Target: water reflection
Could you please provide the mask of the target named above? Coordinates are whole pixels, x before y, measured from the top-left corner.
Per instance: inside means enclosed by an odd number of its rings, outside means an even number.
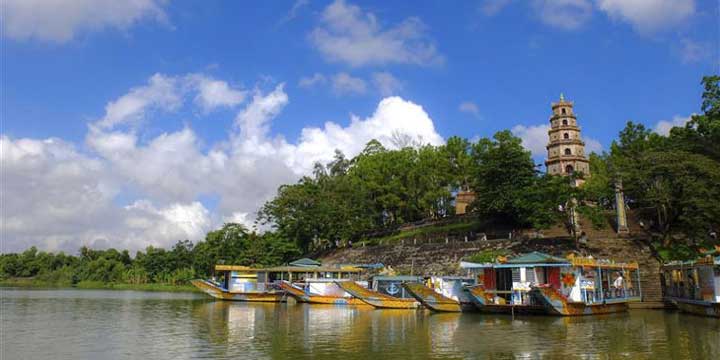
[[[41,292],[22,290],[3,290],[2,295],[2,359],[148,358],[161,359],[190,358],[313,358],[319,359],[360,358],[502,358],[619,357],[664,359],[677,358],[709,359],[720,358],[720,320],[652,310],[591,317],[562,318],[552,317],[519,317],[479,314],[432,314],[421,311],[395,310],[376,310],[361,307],[270,304],[253,304],[213,301],[201,296],[116,292],[91,292],[56,290]]]

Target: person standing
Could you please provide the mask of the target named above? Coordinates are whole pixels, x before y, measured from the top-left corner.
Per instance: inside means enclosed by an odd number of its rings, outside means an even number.
[[[617,297],[622,296],[622,293],[624,289],[624,280],[622,276],[619,272],[616,272],[616,277],[613,283],[613,287],[615,290],[615,296]]]

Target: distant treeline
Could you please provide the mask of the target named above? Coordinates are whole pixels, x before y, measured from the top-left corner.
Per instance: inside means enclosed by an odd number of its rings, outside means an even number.
[[[473,190],[478,196],[469,209],[482,219],[496,220],[511,226],[545,228],[568,218],[562,206],[574,197],[580,203],[595,204],[580,209],[585,216],[602,221],[599,213],[614,206],[614,184],[622,179],[627,203],[631,208],[642,209],[648,227],[657,234],[656,250],[668,258],[692,257],[697,247],[715,245],[714,235],[720,228],[720,76],[703,77],[702,114],[693,116],[685,125],[673,128],[668,136],[661,136],[639,124],[628,122],[606,153],[589,155],[591,176],[582,188],[572,187],[572,177],[549,176],[541,172],[519,140],[508,131],[500,131],[492,137],[473,141],[453,136],[442,146],[421,145],[400,134],[393,139],[398,150],[391,150],[373,139],[357,157],[348,160],[339,150],[330,164],[316,164],[313,174],[302,178],[295,184],[281,186],[275,198],[266,203],[259,212],[259,220],[273,226],[273,230],[260,234],[249,232],[239,224],[227,224],[196,244],[183,240],[168,250],[149,247],[131,257],[128,251],[80,249],[79,255],[53,254],[30,249],[21,254],[0,254],[0,277],[33,277],[55,283],[76,283],[84,281],[182,284],[192,278],[209,274],[214,264],[222,262],[252,266],[279,265],[310,251],[362,239],[366,234],[394,228],[406,222],[447,217],[454,214],[454,194],[459,190]]]
[[[301,251],[291,242],[278,238],[276,234],[271,232],[260,235],[248,232],[241,224],[225,224],[221,229],[208,233],[205,240],[194,245],[189,241],[179,241],[169,250],[151,247],[136,253],[133,258],[127,250],[119,251],[114,249],[98,250],[81,247],[78,256],[40,251],[33,247],[19,254],[0,254],[0,278],[24,278],[33,277],[37,284],[70,285],[84,282],[119,283],[140,285],[152,283],[157,284],[178,285],[187,284],[190,279],[210,275],[215,264],[224,263],[241,264],[251,266],[268,266],[284,263],[299,256]]]

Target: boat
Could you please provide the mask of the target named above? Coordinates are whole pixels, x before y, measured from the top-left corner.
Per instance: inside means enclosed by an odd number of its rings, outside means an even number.
[[[307,266],[292,263],[288,266],[256,269],[244,266],[219,264],[215,266],[215,276],[210,279],[198,279],[190,281],[194,286],[216,299],[251,302],[284,302],[289,294],[281,288],[281,281],[286,280],[291,282],[296,281],[303,281],[307,279],[325,279],[329,282],[340,279],[350,279],[357,278],[362,270],[354,267],[324,267],[315,265]]]
[[[410,276],[374,276],[369,282],[371,288],[366,288],[354,281],[339,281],[336,283],[348,293],[367,304],[380,309],[417,309],[421,304],[403,288],[402,283],[407,282],[417,283],[422,281],[422,277]]]
[[[401,285],[405,289],[426,308],[436,312],[456,312],[467,311],[475,309],[467,293],[463,290],[465,286],[474,284],[474,279],[465,277],[447,276],[433,276],[427,279],[427,284],[419,283],[410,283],[406,282]]]
[[[629,302],[641,301],[641,295],[639,267],[637,263],[618,263],[608,260],[600,260],[589,257],[577,257],[571,254],[568,258],[570,266],[560,268],[559,276],[560,282],[559,286],[552,285],[554,280],[547,284],[539,284],[531,287],[530,295],[536,297],[537,301],[544,304],[547,314],[565,316],[592,315],[622,312],[627,311]],[[617,281],[618,287],[614,286]],[[621,275],[622,279],[618,280]]]
[[[347,282],[355,282],[349,279],[305,279],[305,281],[297,283],[293,283],[284,280],[279,282],[280,288],[285,291],[288,295],[292,296],[299,302],[314,304],[349,305],[368,305],[342,288],[338,283]]]
[[[471,301],[482,312],[500,313],[539,314],[545,313],[545,306],[535,297],[530,294],[532,286],[544,284],[556,289],[560,289],[560,269],[571,266],[570,262],[566,259],[538,252],[533,252],[510,259],[503,257],[498,258],[495,262],[483,263],[461,262],[460,267],[467,270],[468,274],[476,276],[476,285],[465,288]]]
[[[683,312],[712,317],[720,317],[720,247],[713,252],[707,253],[702,257],[693,261],[682,262],[678,261],[667,263],[662,267],[664,300]]]

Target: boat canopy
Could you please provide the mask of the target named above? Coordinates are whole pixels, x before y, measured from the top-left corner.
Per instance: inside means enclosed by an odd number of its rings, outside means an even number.
[[[302,258],[297,260],[296,260],[289,263],[290,266],[299,267],[319,267],[322,265],[320,262],[307,258]]]
[[[255,273],[262,272],[295,272],[299,273],[314,272],[340,272],[359,273],[364,270],[356,267],[313,267],[291,266],[282,266],[267,268],[251,268],[246,266],[232,265],[223,265],[219,264],[215,266],[215,271],[230,271],[251,272]]]

